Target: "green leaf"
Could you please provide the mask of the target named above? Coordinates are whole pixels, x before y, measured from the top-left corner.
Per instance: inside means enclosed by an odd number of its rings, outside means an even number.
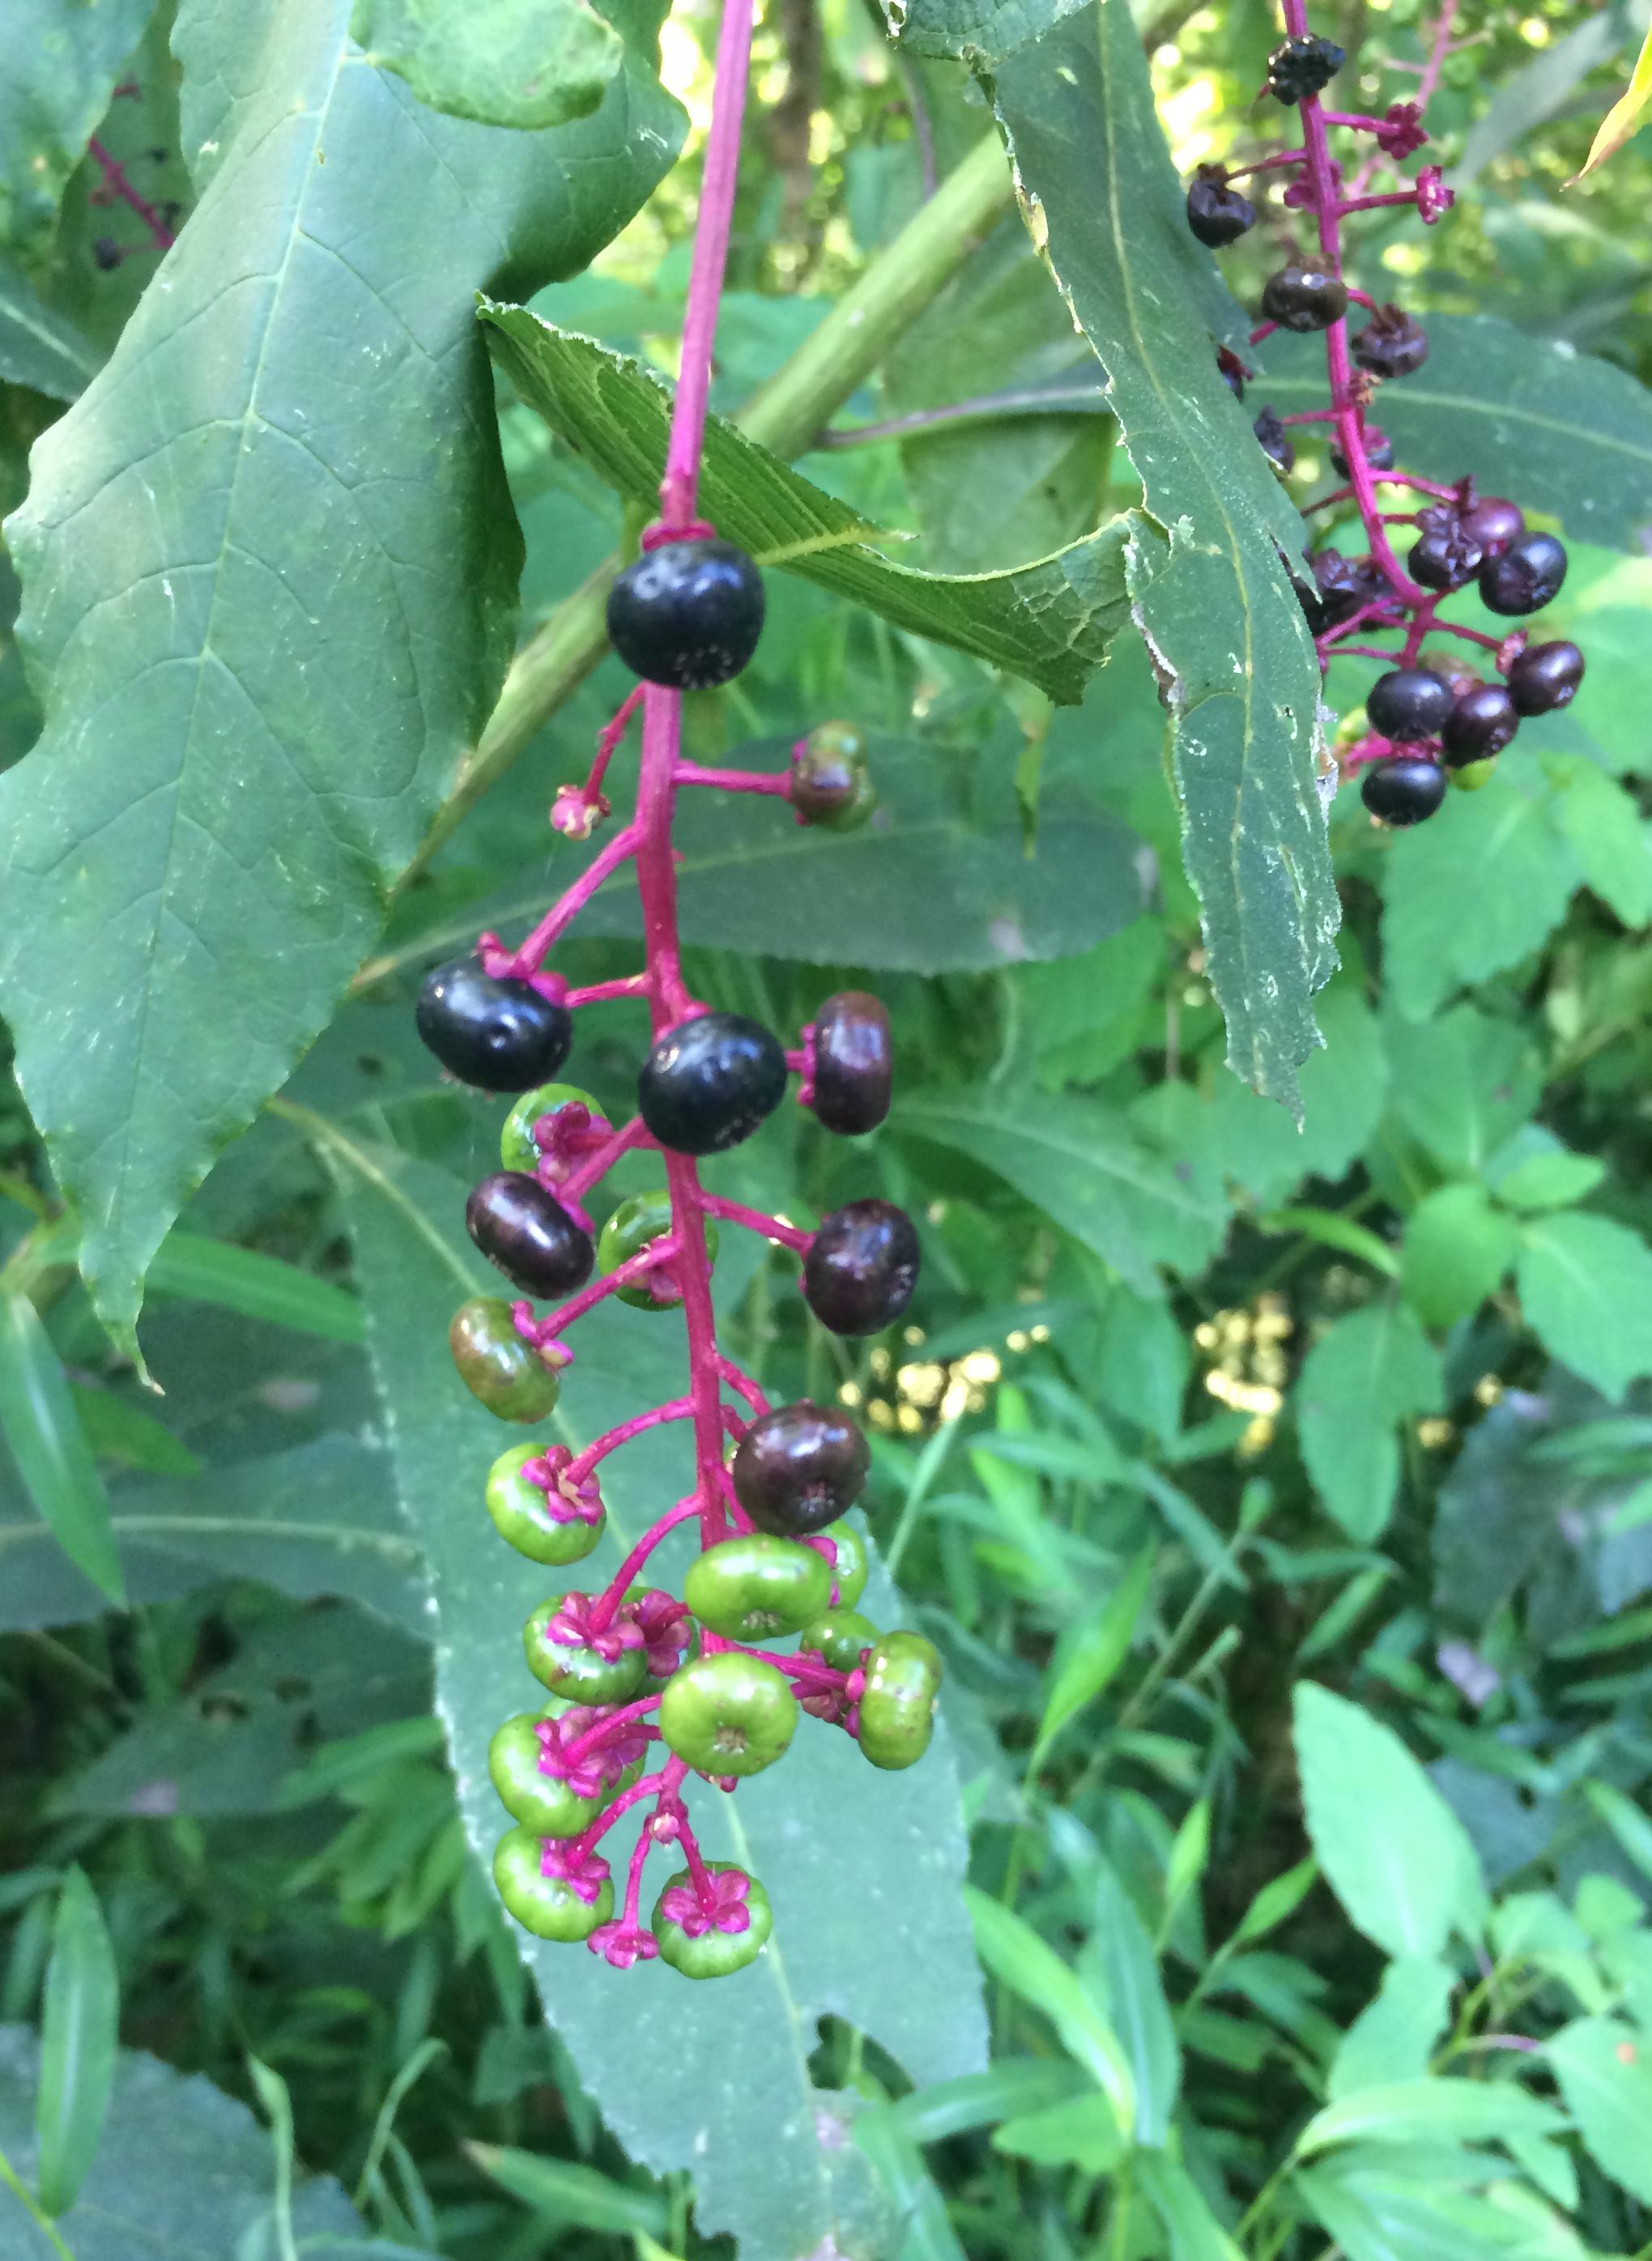
[[[1451,1175],[1479,1177],[1489,1159],[1530,1116],[1542,1086],[1529,1032],[1464,1004],[1423,1023],[1395,1019],[1385,1027],[1392,1108],[1403,1125]]]
[[[1055,556],[1002,573],[948,577],[895,563],[873,546],[880,530],[851,506],[821,490],[722,419],[708,419],[700,496],[701,510],[721,532],[765,564],[779,564],[908,631],[956,647],[1034,682],[1057,702],[1075,703],[1128,616],[1124,558],[1135,520],[1128,513]],[[483,300],[480,310],[497,356],[517,390],[621,495],[649,506],[657,497],[671,412],[671,389],[654,371],[588,339],[556,330],[525,308]]]
[[[1160,2149],[1167,2143],[1181,2082],[1181,2055],[1152,1939],[1115,1871],[1104,1867],[1097,1880],[1091,1934],[1081,1958],[1081,1975],[1099,1992],[1131,2069],[1135,2102],[1133,2133],[1137,2144]]]
[[[581,0],[356,0],[350,31],[373,63],[403,76],[420,101],[435,110],[486,125],[526,129],[553,127],[585,116],[597,107],[623,60],[623,44],[614,29]]]
[[[592,118],[533,137],[434,117],[349,47],[347,0],[293,0],[274,30],[270,0],[184,0],[176,31],[201,199],[101,374],[35,449],[31,496],[9,528],[25,602],[18,633],[46,695],[47,726],[37,750],[0,780],[10,944],[0,957],[0,997],[17,1037],[18,1079],[83,1229],[83,1266],[101,1317],[130,1351],[143,1272],[186,1194],[323,1027],[380,924],[384,900],[488,712],[513,645],[520,554],[500,464],[487,365],[471,319],[473,287],[505,275],[534,283],[577,271],[635,211],[673,154],[679,113],[636,56]]]
[[[1117,1588],[1097,1611],[1075,1624],[1061,1644],[1045,1699],[1043,1716],[1028,1766],[1029,1774],[1035,1773],[1060,1730],[1074,1716],[1103,1692],[1127,1656],[1147,1596],[1157,1552],[1151,1544],[1139,1553]]]
[[[668,2218],[666,2204],[658,2193],[627,2187],[595,2169],[573,2161],[546,2157],[517,2149],[473,2143],[464,2145],[467,2155],[493,2181],[535,2212],[559,2224],[574,2224],[594,2231],[628,2235],[638,2231],[658,2236],[664,2235]]]
[[[265,1253],[194,1234],[173,1231],[156,1253],[147,1280],[154,1291],[229,1310],[326,1339],[351,1344],[364,1341],[364,1328],[359,1301],[354,1295],[298,1267]]]
[[[657,1966],[630,1975],[670,1983],[673,2045],[638,2082],[633,2019],[616,2015],[612,1971],[585,1951],[517,1940],[589,2092],[628,2153],[655,2172],[693,2167],[702,2229],[729,2231],[758,2253],[808,2253],[830,2233],[853,2250],[852,2214],[868,2203],[869,2170],[807,2078],[814,2021],[828,2006],[877,2039],[921,2084],[976,2070],[985,2052],[977,1976],[955,1889],[966,1859],[954,1763],[944,1726],[920,1768],[895,1777],[869,1770],[849,1740],[806,1722],[784,1764],[743,1784],[737,1798],[692,1800],[707,1853],[750,1865],[771,1893],[777,1949],[718,1985],[679,1987]],[[549,1589],[600,1587],[662,1500],[686,1489],[686,1439],[672,1427],[647,1432],[603,1468],[610,1532],[571,1578],[538,1570],[492,1539],[479,1499],[486,1468],[511,1437],[469,1397],[451,1370],[445,1327],[456,1303],[497,1282],[463,1236],[464,1181],[384,1149],[365,1152],[327,1133],[353,1232],[376,1371],[391,1421],[398,1484],[409,1519],[426,1547],[439,1603],[438,1700],[449,1735],[468,1838],[485,1859],[504,1825],[486,1775],[486,1745],[499,1721],[535,1698],[520,1658],[519,1626]],[[576,1446],[622,1418],[681,1391],[684,1367],[679,1328],[611,1303],[585,1319],[555,1425]],[[822,1842],[861,1880],[858,1893],[821,1896],[818,1867]],[[863,1604],[876,1621],[898,1624],[899,1599],[880,1573]],[[674,1584],[680,1548],[660,1558],[660,1576]],[[880,1921],[864,1922],[862,1893],[876,1899]],[[738,2117],[740,2144],[717,2138]]]
[[[61,400],[74,400],[97,370],[98,360],[93,347],[40,299],[25,273],[0,251],[0,377]]]
[[[1311,640],[1282,561],[1303,549],[1303,529],[1216,368],[1209,322],[1226,322],[1207,259],[1187,231],[1183,192],[1157,118],[1147,60],[1128,6],[1095,1],[1019,47],[991,71],[989,91],[1012,153],[1028,224],[1100,360],[1123,441],[1143,482],[1145,506],[1168,540],[1134,536],[1127,560],[1135,614],[1149,643],[1172,720],[1171,747],[1189,875],[1199,895],[1210,980],[1227,1021],[1229,1065],[1263,1094],[1294,1103],[1296,1068],[1316,1045],[1311,999],[1332,970],[1338,915],[1318,786],[1318,679]]]
[[[119,2012],[119,1983],[113,1949],[96,1894],[78,1866],[68,1870],[59,1897],[45,1988],[40,2085],[35,2111],[38,2193],[43,2211],[55,2218],[72,2207],[97,2155],[113,2082]]]
[[[1024,1918],[980,1890],[966,1884],[963,1895],[974,1927],[977,1949],[985,1967],[1005,1987],[1051,2021],[1068,2056],[1088,2071],[1103,2095],[1121,2134],[1129,2134],[1135,2123],[1137,2107],[1132,2076],[1118,2035],[1089,1990],[1076,1983],[1073,1970]]]
[[[1327,1879],[1354,1926],[1391,1956],[1437,1957],[1454,1929],[1474,1936],[1481,1920],[1484,1895],[1477,1856],[1462,1825],[1397,1734],[1353,1704],[1312,1683],[1299,1683],[1294,1694],[1295,1741],[1310,1837]]]
[[[1652,2205],[1652,2151],[1647,2144],[1647,2130],[1652,2124],[1652,2064],[1645,2035],[1618,2021],[1599,2017],[1579,2020],[1563,2028],[1546,2043],[1545,2056],[1590,2153],[1602,2171],[1645,2205]]]
[[[7,59],[0,78],[0,240],[32,262],[44,254],[69,176],[81,162],[154,4],[150,0],[11,0],[0,4],[0,51]]]
[[[1295,1406],[1304,1463],[1325,1508],[1354,1540],[1368,1544],[1384,1531],[1394,1504],[1400,1472],[1396,1426],[1443,1404],[1443,1380],[1439,1358],[1405,1304],[1386,1299],[1339,1318],[1310,1352],[1296,1389]]]
[[[1440,1187],[1424,1197],[1406,1221],[1403,1262],[1404,1291],[1408,1303],[1426,1326],[1444,1328],[1473,1313],[1497,1287],[1514,1260],[1519,1235],[1512,1221],[1490,1205],[1480,1184],[1467,1182]]]
[[[1558,818],[1560,829],[1575,852],[1584,880],[1627,927],[1640,928],[1652,916],[1652,835],[1633,795],[1585,756],[1551,754],[1545,758],[1544,769],[1559,791]]]
[[[1634,1379],[1652,1372],[1652,1252],[1638,1234],[1605,1217],[1564,1210],[1525,1221],[1516,1275],[1524,1317],[1552,1355],[1617,1403]]]
[[[1417,2079],[1347,2093],[1318,2112],[1298,2136],[1296,2148],[1300,2157],[1344,2143],[1410,2143],[1432,2141],[1471,2143],[1499,2140],[1509,2133],[1544,2135],[1565,2125],[1562,2115],[1509,2080]]]
[[[1457,1978],[1451,1967],[1434,1956],[1406,1956],[1395,1960],[1385,1968],[1378,1994],[1354,2021],[1342,2039],[1330,2069],[1327,2088],[1333,2102],[1364,2091],[1389,2088],[1394,2084],[1418,2081],[1426,2073],[1433,2049],[1447,2022],[1449,1999]]]
[[[111,1531],[109,1502],[61,1364],[34,1306],[25,1295],[13,1292],[0,1303],[0,1428],[33,1504],[65,1554],[111,1603],[122,1607],[126,1600],[121,1571]]]

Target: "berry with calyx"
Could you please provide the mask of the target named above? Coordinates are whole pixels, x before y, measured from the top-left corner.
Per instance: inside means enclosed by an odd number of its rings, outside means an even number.
[[[1460,695],[1443,728],[1440,736],[1447,763],[1454,768],[1498,754],[1512,741],[1518,729],[1519,715],[1509,692],[1500,684],[1483,684]]]
[[[1189,228],[1198,240],[1209,248],[1220,248],[1238,240],[1253,227],[1257,217],[1254,206],[1248,199],[1227,185],[1219,167],[1201,167],[1187,190],[1186,209]]]
[[[1364,462],[1369,470],[1380,472],[1391,470],[1397,458],[1394,442],[1387,434],[1373,427],[1365,427],[1361,434],[1364,445]],[[1333,471],[1345,479],[1350,476],[1348,458],[1339,440],[1334,439],[1330,442],[1329,454]]]
[[[714,1776],[744,1776],[759,1771],[784,1755],[795,1729],[798,1706],[787,1680],[774,1666],[734,1649],[702,1655],[683,1665],[670,1679],[661,1698],[657,1722],[666,1748],[693,1769]]]
[[[863,1652],[880,1639],[878,1628],[867,1619],[850,1607],[824,1611],[802,1629],[800,1640],[800,1650],[818,1654],[833,1669],[849,1673],[858,1667]]]
[[[799,819],[806,824],[841,830],[855,829],[868,819],[876,807],[876,794],[871,781],[865,735],[852,723],[830,721],[816,726],[794,751],[787,783],[788,796]]]
[[[576,1837],[595,1818],[601,1806],[601,1786],[590,1795],[579,1795],[569,1782],[542,1768],[543,1743],[540,1733],[541,1722],[534,1714],[521,1713],[504,1722],[489,1742],[488,1766],[492,1784],[512,1819],[541,1840]]]
[[[761,575],[751,557],[733,544],[714,537],[670,542],[645,553],[620,574],[609,592],[607,611],[608,635],[621,660],[646,682],[682,690],[706,689],[724,684],[741,673],[754,654],[764,622],[765,601]]]
[[[1424,365],[1428,355],[1428,339],[1420,324],[1394,304],[1379,306],[1366,326],[1351,341],[1352,357],[1357,365],[1379,379],[1394,380],[1411,374]]]
[[[810,1047],[813,1073],[812,1108],[818,1120],[829,1130],[844,1136],[862,1135],[877,1128],[887,1116],[892,1093],[893,1066],[888,1013],[880,1000],[869,993],[849,990],[829,998],[815,1016]]]
[[[1265,407],[1254,420],[1253,428],[1258,442],[1281,477],[1287,477],[1295,467],[1296,451],[1289,432],[1280,418],[1271,407]]]
[[[754,1962],[771,1935],[773,1915],[764,1887],[735,1864],[717,1862],[703,1864],[714,1887],[709,1903],[703,1902],[690,1870],[679,1870],[661,1891],[650,1925],[658,1943],[660,1960],[687,1978],[704,1979],[725,1976]]]
[[[1479,546],[1483,557],[1490,558],[1498,556],[1526,531],[1524,514],[1513,502],[1500,497],[1484,497],[1462,510],[1459,518],[1465,532]]]
[[[623,1703],[638,1691],[647,1664],[637,1628],[612,1619],[600,1633],[589,1631],[591,1597],[571,1592],[540,1604],[523,1626],[524,1654],[531,1673],[553,1693],[578,1704],[594,1705]]]
[[[1483,554],[1480,545],[1454,512],[1443,509],[1423,513],[1419,521],[1423,529],[1405,560],[1408,571],[1421,586],[1439,592],[1450,592],[1465,585],[1481,567]]]
[[[546,1489],[521,1473],[528,1464],[540,1458],[541,1448],[533,1443],[510,1448],[494,1461],[485,1482],[485,1505],[494,1525],[509,1544],[530,1560],[545,1566],[565,1565],[584,1558],[593,1550],[603,1532],[605,1516],[600,1508],[591,1520],[570,1510],[561,1516],[555,1514]]]
[[[1340,45],[1324,38],[1305,36],[1288,39],[1268,55],[1267,68],[1267,88],[1280,102],[1291,106],[1320,92],[1346,61],[1346,52]]]
[[[758,1529],[781,1536],[806,1536],[820,1532],[844,1514],[858,1498],[870,1468],[870,1451],[865,1434],[844,1412],[804,1400],[777,1409],[754,1421],[746,1431],[731,1462],[731,1477],[738,1503]]]
[[[1511,664],[1506,681],[1514,708],[1520,715],[1535,715],[1562,708],[1569,704],[1582,681],[1585,664],[1583,652],[1571,642],[1555,641],[1529,647]]]
[[[833,1581],[832,1608],[853,1609],[866,1589],[870,1570],[866,1545],[859,1532],[847,1523],[841,1523],[815,1538],[815,1546],[831,1549],[830,1568]]]
[[[433,969],[421,987],[415,1015],[418,1035],[445,1068],[462,1081],[489,1092],[521,1092],[556,1076],[571,1048],[572,1018],[565,1006],[542,996],[528,980],[491,978],[473,956]]]
[[[794,1634],[827,1609],[832,1582],[830,1568],[815,1550],[795,1540],[755,1532],[715,1543],[698,1554],[685,1578],[684,1598],[693,1615],[714,1633],[739,1641],[762,1643],[770,1636]]]
[[[679,1023],[657,1038],[638,1080],[639,1109],[646,1128],[660,1145],[673,1152],[697,1156],[722,1152],[749,1138],[779,1103],[786,1085],[785,1053],[772,1034],[756,1020],[729,1012],[708,1012]]]
[[[873,1647],[865,1665],[865,1686],[858,1703],[858,1736],[863,1754],[880,1769],[896,1769],[909,1766],[921,1757],[930,1741],[943,1669],[941,1657],[930,1642],[916,1633],[901,1631],[883,1635]]]
[[[1433,671],[1423,668],[1400,668],[1378,676],[1367,696],[1366,709],[1372,728],[1391,740],[1407,742],[1431,736],[1441,729],[1454,705],[1451,691]]]
[[[544,1871],[542,1843],[528,1828],[518,1827],[506,1833],[497,1846],[492,1864],[495,1885],[506,1909],[521,1926],[540,1938],[564,1942],[582,1942],[611,1916],[614,1899],[612,1883],[605,1876],[592,1899],[587,1901],[574,1881]]]
[[[804,1298],[821,1324],[839,1335],[858,1336],[880,1332],[903,1312],[915,1288],[921,1260],[917,1234],[906,1213],[891,1202],[871,1198],[851,1202],[829,1216],[813,1238],[804,1258],[802,1284]]]
[[[1304,262],[1295,262],[1275,273],[1264,286],[1261,305],[1264,318],[1291,332],[1304,334],[1325,330],[1343,317],[1348,302],[1347,286],[1326,269]]]
[[[547,1126],[572,1123],[581,1131],[603,1120],[598,1103],[588,1093],[569,1085],[551,1081],[535,1087],[516,1099],[501,1130],[500,1152],[502,1167],[508,1171],[533,1172],[537,1168],[546,1150],[535,1135],[535,1126],[549,1118]]]
[[[482,1180],[470,1194],[466,1206],[466,1227],[477,1248],[525,1295],[549,1298],[573,1292],[590,1276],[595,1257],[591,1238],[539,1180],[525,1172],[499,1171]]]
[[[470,1392],[498,1418],[516,1423],[535,1423],[545,1418],[556,1407],[560,1391],[559,1377],[517,1333],[509,1303],[501,1298],[477,1297],[465,1302],[455,1315],[449,1330],[449,1346],[456,1370]]]
[[[1514,539],[1499,555],[1486,561],[1480,572],[1480,596],[1489,610],[1504,616],[1517,617],[1534,613],[1555,599],[1563,584],[1569,562],[1563,544],[1552,535],[1528,532]]]
[[[1371,815],[1390,827],[1405,828],[1426,820],[1439,809],[1447,788],[1447,772],[1438,764],[1423,757],[1395,757],[1373,764],[1365,772],[1361,787],[1362,802]]]
[[[669,1192],[661,1188],[631,1195],[620,1203],[602,1227],[597,1245],[598,1267],[606,1276],[672,1230],[673,1216]],[[619,1299],[637,1309],[657,1311],[678,1308],[681,1300],[668,1263],[649,1273],[645,1278],[616,1289]],[[707,1220],[703,1224],[707,1267],[715,1266],[720,1243],[715,1225]]]

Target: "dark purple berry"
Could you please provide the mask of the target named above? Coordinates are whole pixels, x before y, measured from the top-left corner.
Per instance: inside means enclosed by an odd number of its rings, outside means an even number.
[[[1498,556],[1526,529],[1523,513],[1514,503],[1499,497],[1484,497],[1460,512],[1460,520],[1465,532],[1478,544],[1484,558]]]
[[[1447,592],[1464,585],[1481,567],[1483,554],[1480,546],[1453,512],[1425,513],[1419,520],[1424,528],[1406,560],[1408,572],[1421,586]]]
[[[744,669],[755,651],[763,624],[765,603],[760,573],[750,557],[733,544],[715,538],[677,541],[646,552],[620,574],[609,593],[607,614],[608,635],[620,658],[645,681],[679,689],[702,689],[727,683]]]
[[[1446,761],[1453,768],[1498,754],[1510,743],[1518,729],[1519,713],[1509,693],[1501,684],[1483,684],[1462,693],[1443,726],[1441,736]]]
[[[1361,788],[1362,802],[1370,814],[1390,826],[1402,829],[1420,822],[1438,811],[1447,790],[1447,772],[1436,763],[1421,757],[1396,757],[1373,764],[1365,772]]]
[[[1237,399],[1243,400],[1246,373],[1246,366],[1232,350],[1225,347],[1218,347],[1216,357],[1218,372]]]
[[[1290,106],[1321,91],[1347,60],[1343,47],[1324,38],[1307,36],[1285,39],[1268,58],[1267,80],[1268,89],[1282,103]]]
[[[583,1285],[592,1272],[595,1256],[593,1240],[537,1178],[523,1172],[499,1171],[482,1180],[470,1195],[466,1208],[466,1224],[474,1245],[525,1295],[550,1298],[568,1294]]]
[[[1389,436],[1373,427],[1365,427],[1361,434],[1364,445],[1364,457],[1367,467],[1373,471],[1386,471],[1392,469],[1397,456],[1394,443]],[[1332,466],[1337,474],[1345,479],[1350,477],[1350,469],[1347,458],[1339,441],[1332,439],[1329,451]]]
[[[1309,333],[1326,329],[1342,317],[1348,303],[1346,284],[1323,267],[1295,262],[1273,275],[1264,287],[1261,308],[1265,318],[1294,333]]]
[[[1238,240],[1254,225],[1257,215],[1253,203],[1227,185],[1218,167],[1201,167],[1187,192],[1186,206],[1189,226],[1198,240],[1210,248],[1220,248]]]
[[[463,1082],[487,1091],[521,1093],[555,1078],[571,1050],[573,1023],[567,1008],[540,994],[528,980],[490,978],[476,958],[469,956],[433,970],[424,982],[415,1012],[419,1036],[444,1067]]]
[[[868,1443],[857,1425],[840,1410],[803,1401],[774,1410],[751,1424],[736,1452],[729,1472],[737,1500],[758,1529],[778,1537],[801,1537],[817,1532],[843,1516],[858,1498],[871,1465]]]
[[[1437,675],[1424,668],[1402,668],[1382,674],[1372,685],[1365,704],[1371,728],[1392,741],[1408,743],[1431,736],[1442,728],[1454,706],[1453,693]]]
[[[1511,665],[1507,679],[1508,692],[1517,713],[1528,717],[1561,708],[1569,704],[1584,678],[1585,662],[1580,649],[1568,641],[1555,641],[1527,648]]]
[[[1528,532],[1512,542],[1507,549],[1486,561],[1480,572],[1481,599],[1491,612],[1504,616],[1519,617],[1536,612],[1556,597],[1566,578],[1568,558],[1563,544],[1551,535]]]
[[[878,1127],[887,1116],[891,1099],[893,1071],[888,1013],[880,1000],[867,992],[850,991],[829,998],[814,1018],[812,1044],[814,1112],[825,1127],[841,1135],[862,1135]]]
[[[916,1285],[921,1256],[916,1233],[905,1212],[887,1201],[873,1198],[853,1202],[829,1216],[814,1237],[803,1260],[803,1295],[815,1316],[833,1332],[851,1337],[879,1332],[905,1310]]]
[[[1377,309],[1363,329],[1352,340],[1351,353],[1356,365],[1383,380],[1397,379],[1412,374],[1426,362],[1429,341],[1420,324],[1391,303]]]
[[[1290,473],[1296,463],[1296,451],[1288,429],[1270,406],[1265,408],[1254,420],[1253,430],[1259,444],[1282,476]]]
[[[737,1014],[713,1012],[683,1022],[657,1039],[638,1080],[639,1109],[647,1130],[668,1151],[700,1156],[723,1151],[750,1137],[779,1102],[786,1088],[786,1069],[783,1051],[771,1032],[757,1021]]]

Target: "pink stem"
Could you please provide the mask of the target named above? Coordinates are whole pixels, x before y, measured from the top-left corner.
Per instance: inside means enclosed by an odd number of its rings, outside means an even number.
[[[677,786],[714,786],[726,791],[770,794],[788,797],[791,779],[786,772],[765,773],[736,769],[704,768],[689,762],[679,762],[673,777]]]
[[[741,1225],[763,1237],[801,1252],[808,1249],[814,1237],[812,1233],[790,1225],[771,1215],[724,1198],[702,1195],[701,1206],[706,1213]]]
[[[157,210],[133,187],[121,163],[113,157],[98,140],[89,142],[89,153],[99,168],[104,187],[131,208],[145,226],[154,246],[162,250],[169,248],[176,239]]]
[[[693,1496],[678,1503],[657,1519],[628,1553],[610,1583],[593,1604],[588,1622],[593,1635],[604,1630],[613,1617],[630,1583],[660,1541],[672,1529],[698,1511],[698,1500]]]
[[[612,873],[636,853],[637,843],[635,827],[626,827],[600,851],[579,879],[571,886],[514,955],[514,963],[509,970],[520,979],[538,971],[549,947]]]
[[[577,1483],[590,1473],[607,1456],[636,1436],[656,1426],[688,1418],[692,1411],[691,1400],[683,1396],[634,1417],[598,1438],[569,1462],[564,1473],[569,1483]]]

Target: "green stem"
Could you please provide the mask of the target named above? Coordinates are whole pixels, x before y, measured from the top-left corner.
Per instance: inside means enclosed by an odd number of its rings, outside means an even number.
[[[0,2151],[0,2181],[9,2187],[47,2239],[61,2261],[76,2261],[73,2253],[4,2154]]]
[[[1010,204],[1014,186],[996,131],[984,137],[789,359],[733,420],[746,434],[784,460],[808,450],[833,413],[879,364],[891,344],[937,294],[976,243]],[[606,559],[521,650],[509,669],[495,709],[398,885],[399,891],[424,869],[476,802],[507,772],[542,727],[600,662],[607,650],[606,599],[620,560]]]

